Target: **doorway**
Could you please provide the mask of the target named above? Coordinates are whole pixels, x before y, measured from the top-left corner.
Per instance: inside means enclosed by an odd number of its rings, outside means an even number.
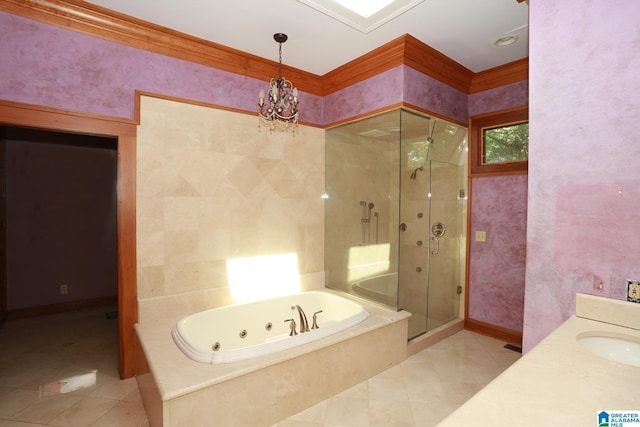
[[[36,315],[68,310],[89,305],[112,304],[117,301],[116,163],[117,159],[117,141],[113,138],[56,132],[13,126],[2,126],[6,162],[4,170],[6,226],[5,245],[7,309],[10,317]]]
[[[86,114],[46,107],[7,101],[0,101],[0,124],[4,125],[28,127],[56,131],[114,137],[117,141],[117,253],[119,370],[121,379],[132,377],[135,373],[135,335],[133,327],[137,320],[137,309],[135,223],[135,161],[136,125],[134,121]],[[6,298],[4,291],[2,296]]]

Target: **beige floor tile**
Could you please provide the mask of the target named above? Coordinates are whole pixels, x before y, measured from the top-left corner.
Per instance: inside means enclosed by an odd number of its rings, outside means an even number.
[[[413,427],[416,425],[414,420],[410,402],[405,401],[379,400],[369,399],[369,427],[376,427],[388,426],[401,427]]]
[[[364,398],[368,398],[369,394],[368,393],[368,382],[364,380],[363,382],[352,387],[336,395],[338,397]]]
[[[412,412],[416,427],[431,427],[436,425],[456,409],[460,405],[449,402],[447,399],[435,398],[428,402],[411,402]]]
[[[325,427],[326,425],[325,423],[311,422],[298,420],[288,419],[286,420],[281,422],[271,427]]]
[[[369,399],[376,400],[403,401],[408,402],[409,398],[404,378],[401,372],[397,371],[397,374],[393,376],[383,375],[381,374],[368,380],[369,395]]]
[[[138,389],[136,378],[134,377],[122,380],[113,381],[98,387],[92,392],[89,395],[95,397],[100,397],[117,400],[123,400],[131,393]]]
[[[326,416],[327,401],[323,401],[289,418],[289,420],[300,422],[325,424],[324,423]]]
[[[8,420],[0,420],[0,427],[47,427],[47,425],[43,424],[26,423],[24,422]]]
[[[325,423],[345,426],[360,427],[369,427],[369,399],[360,399],[341,397],[328,398]]]
[[[139,390],[137,383],[135,389],[125,396],[122,400],[126,401],[135,402],[142,402],[142,397]]]
[[[111,427],[115,426],[122,427],[145,427],[149,426],[146,414],[142,403],[138,402],[130,402],[122,401],[118,403],[96,422],[91,427]]]
[[[66,395],[55,393],[51,394],[46,394],[40,397],[38,401],[30,405],[21,411],[15,414],[11,418],[14,420],[35,423],[39,423],[46,424],[67,409],[74,405],[81,398],[80,396]]]
[[[110,410],[118,404],[117,400],[89,397],[82,397],[79,401],[61,413],[48,423],[52,425],[63,427],[89,426],[96,422]]]
[[[436,397],[442,398],[446,396],[446,392],[437,374],[434,370],[417,370],[407,371],[404,375],[407,392],[410,401],[429,401]]]
[[[0,419],[10,419],[15,414],[20,412],[31,405],[37,403],[40,397],[38,392],[34,390],[16,389],[12,391],[4,394],[0,397]]]

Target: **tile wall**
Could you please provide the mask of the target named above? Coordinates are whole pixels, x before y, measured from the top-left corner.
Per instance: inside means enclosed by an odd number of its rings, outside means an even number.
[[[137,161],[137,260],[140,321],[152,320],[158,316],[181,315],[197,310],[230,303],[226,263],[228,259],[295,253],[303,286],[322,286],[324,281],[324,209],[322,195],[324,191],[324,130],[300,125],[296,134],[270,132],[265,127],[259,130],[257,117],[207,107],[148,97],[141,97],[141,122],[138,132]]]

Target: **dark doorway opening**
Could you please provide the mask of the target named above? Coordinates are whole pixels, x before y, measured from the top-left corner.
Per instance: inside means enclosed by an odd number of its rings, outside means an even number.
[[[2,241],[2,297],[3,317],[11,318],[40,315],[95,305],[117,305],[118,292],[117,213],[117,138],[44,130],[15,126],[1,126],[3,163],[2,174],[3,197],[0,213],[3,218]]]

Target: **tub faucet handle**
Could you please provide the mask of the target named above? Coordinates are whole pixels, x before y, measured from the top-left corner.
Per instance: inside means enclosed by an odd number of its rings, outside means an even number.
[[[319,327],[317,323],[317,315],[323,312],[323,310],[319,310],[313,314],[312,325],[311,329],[318,329]]]
[[[289,336],[292,336],[297,335],[295,318],[294,320],[292,317],[291,319],[287,319],[283,321],[286,322],[291,322],[290,325],[290,332]]]

